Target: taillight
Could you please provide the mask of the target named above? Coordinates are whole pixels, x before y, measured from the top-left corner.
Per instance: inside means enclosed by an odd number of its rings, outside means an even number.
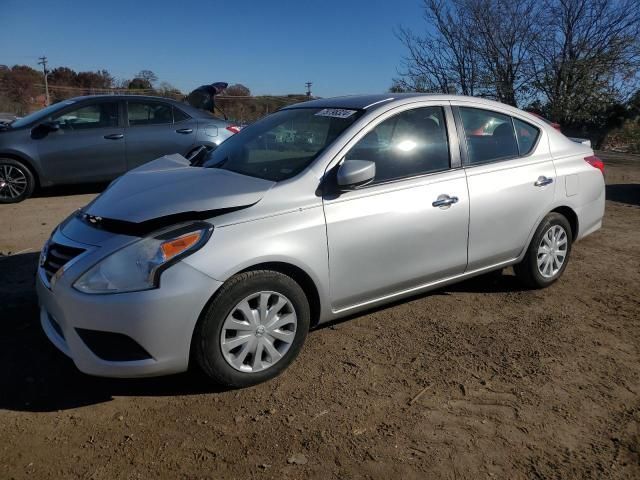
[[[599,158],[595,156],[589,156],[584,158],[585,161],[595,168],[599,169],[604,175],[604,162]]]
[[[241,129],[237,126],[233,125],[229,126],[227,126],[226,129],[234,134],[238,133]]]

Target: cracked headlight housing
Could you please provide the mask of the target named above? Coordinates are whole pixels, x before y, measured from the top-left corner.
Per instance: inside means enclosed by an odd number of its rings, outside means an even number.
[[[162,271],[178,261],[200,249],[209,239],[213,230],[213,226],[205,222],[198,222],[156,235],[143,238],[111,254],[92,267],[75,281],[74,288],[81,292],[89,294],[103,294],[132,292],[152,289],[158,287]]]

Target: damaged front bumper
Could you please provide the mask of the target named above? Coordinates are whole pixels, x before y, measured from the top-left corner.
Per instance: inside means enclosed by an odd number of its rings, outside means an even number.
[[[184,371],[188,368],[192,334],[202,311],[221,283],[183,262],[178,262],[162,273],[161,287],[145,291],[110,294],[85,294],[73,288],[74,281],[97,262],[114,251],[130,243],[134,238],[101,231],[82,223],[81,219],[74,217],[54,232],[47,247],[77,254],[54,274],[43,259],[38,269],[36,284],[40,308],[40,319],[44,331],[53,344],[72,359],[80,370],[89,374],[113,377],[132,377],[162,375]]]

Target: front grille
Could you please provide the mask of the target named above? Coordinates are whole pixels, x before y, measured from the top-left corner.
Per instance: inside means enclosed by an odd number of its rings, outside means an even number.
[[[84,249],[59,244],[51,242],[48,246],[45,259],[42,265],[47,281],[51,282],[51,279],[56,272],[70,261],[85,251]]]

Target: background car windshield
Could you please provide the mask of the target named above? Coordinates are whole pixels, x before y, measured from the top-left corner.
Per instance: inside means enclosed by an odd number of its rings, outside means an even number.
[[[361,112],[353,110],[305,108],[279,111],[248,127],[224,142],[215,150],[210,153],[205,161],[204,166],[209,168],[216,167],[247,175],[275,181],[285,180],[294,176],[303,170],[348,127],[360,116]]]

